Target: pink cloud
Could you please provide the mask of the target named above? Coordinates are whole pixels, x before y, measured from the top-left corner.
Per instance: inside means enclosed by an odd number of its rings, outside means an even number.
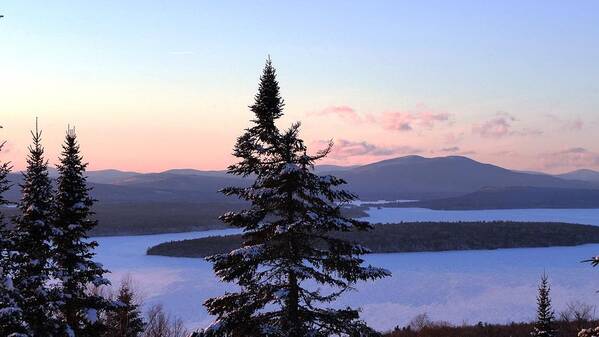
[[[433,112],[428,110],[423,107],[418,108],[422,111],[412,112],[403,112],[395,111],[385,112],[379,115],[371,114],[361,114],[351,107],[343,105],[339,106],[331,106],[310,115],[319,115],[317,116],[333,115],[339,118],[355,123],[368,123],[377,125],[387,130],[400,131],[410,131],[419,128],[424,128],[431,129],[438,123],[448,123],[451,119],[451,114],[442,112]]]
[[[473,155],[477,154],[477,152],[472,150],[463,150],[461,147],[457,146],[452,146],[450,147],[442,148],[437,151],[431,151],[433,154],[441,152],[444,155],[453,155],[466,156]]]
[[[584,126],[584,122],[579,118],[569,119],[563,119],[557,116],[552,114],[548,114],[547,117],[549,119],[555,124],[556,124],[559,131],[578,131],[582,130]]]
[[[444,142],[447,144],[456,144],[461,142],[464,138],[464,132],[460,132],[458,133],[448,133],[444,135]]]
[[[496,116],[491,119],[479,124],[474,124],[472,128],[473,133],[485,138],[502,138],[508,136],[523,136],[538,135],[542,134],[542,130],[532,129],[527,129],[513,130],[513,123],[517,121],[515,117],[507,113],[497,113]]]
[[[563,168],[587,168],[599,166],[599,153],[593,152],[581,147],[576,147],[556,152],[541,154],[540,159],[544,167],[548,169]]]
[[[312,115],[324,116],[327,115],[334,115],[342,119],[350,121],[356,123],[362,123],[365,121],[362,116],[359,115],[353,108],[348,106],[343,105],[341,106],[331,106],[326,108],[322,110],[311,114]]]
[[[512,124],[515,120],[513,116],[504,113],[500,113],[494,118],[484,122],[481,124],[475,124],[473,127],[473,132],[483,137],[488,138],[500,138],[509,135],[511,130]]]
[[[366,156],[376,157],[400,155],[413,154],[422,152],[423,150],[409,146],[383,146],[377,145],[364,141],[353,141],[341,139],[334,142],[334,145],[330,154],[328,155],[333,159],[343,159],[351,157]],[[328,144],[328,141],[316,141],[314,146],[322,148]]]
[[[453,147],[442,148],[440,151],[443,152],[447,152],[452,153],[459,152],[461,147],[455,146]]]
[[[538,129],[534,129],[526,128],[525,129],[517,130],[511,132],[510,135],[519,136],[529,136],[542,135],[543,133],[543,131]]]
[[[409,112],[387,112],[383,113],[379,121],[382,127],[389,130],[404,131],[408,131],[412,130],[416,127],[428,128],[429,129],[434,127],[436,123],[449,122],[451,116],[447,113],[436,113],[427,111],[413,113]]]

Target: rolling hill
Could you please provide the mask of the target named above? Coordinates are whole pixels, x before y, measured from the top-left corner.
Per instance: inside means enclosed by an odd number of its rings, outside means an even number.
[[[328,165],[317,167],[318,174],[333,174],[345,179],[348,183],[346,188],[356,194],[363,200],[395,200],[399,199],[420,200],[432,200],[459,197],[489,188],[523,187],[573,189],[599,189],[599,182],[589,182],[592,171],[567,174],[566,178],[542,174],[519,172],[488,164],[481,163],[465,157],[456,156],[429,158],[418,156],[408,156],[376,162],[362,166],[344,167]],[[217,191],[226,186],[248,185],[250,180],[228,175],[223,171],[204,171],[189,169],[178,169],[157,173],[141,173],[112,170],[92,171],[88,172],[89,181],[94,189],[94,197],[102,202],[161,202],[215,202],[227,200]],[[15,186],[8,196],[10,200],[18,200],[18,190]],[[21,179],[20,174],[14,174],[10,177],[17,185]]]
[[[166,202],[170,203],[177,202],[189,203],[208,202],[234,202],[217,191],[224,187],[232,185],[236,186],[249,183],[237,177],[201,175],[196,176],[167,173],[137,174],[128,174],[121,177],[115,176],[111,173],[107,176],[99,176],[92,171],[88,173],[89,185],[92,189],[91,195],[101,203],[142,202]],[[16,202],[20,197],[19,185],[22,181],[22,175],[18,173],[12,173],[8,177],[12,185],[11,189],[6,193],[6,197],[9,201]],[[115,179],[112,183],[97,183],[97,181],[110,181],[111,174]]]
[[[418,156],[407,156],[378,162],[358,167],[345,171],[338,171],[334,174],[348,181],[348,189],[358,194],[361,199],[368,200],[383,199],[387,200],[404,199],[421,200],[454,197],[475,192],[486,187],[508,187],[517,186],[583,189],[598,188],[599,184],[590,185],[586,182],[562,179],[554,176],[517,172],[493,165],[481,163],[465,157],[457,156],[426,158]]]
[[[537,187],[504,187],[500,188],[484,188],[478,191],[457,197],[409,202],[378,205],[380,207],[416,207],[443,210],[506,209],[547,208],[559,208],[563,209],[580,208],[599,208],[599,190],[593,189],[579,189],[559,188]]]
[[[408,156],[373,163],[367,165],[346,167],[329,165],[317,167],[317,174],[333,174],[345,179],[349,184],[345,187],[363,200],[421,200],[416,203],[396,205],[442,209],[475,209],[548,207],[555,208],[580,208],[599,207],[599,182],[576,180],[581,175],[568,175],[567,179],[544,174],[518,172],[456,156],[432,158]],[[217,191],[226,186],[242,186],[250,184],[250,178],[242,178],[228,175],[223,171],[205,171],[190,169],[176,169],[158,173],[142,173],[113,170],[89,171],[88,175],[93,197],[98,200],[96,208],[97,216],[103,223],[96,234],[127,233],[150,233],[189,230],[193,228],[219,228],[224,225],[216,218],[225,211],[243,206],[239,200],[225,196]],[[9,178],[14,185],[6,195],[8,200],[15,202],[20,198],[19,184],[22,180],[21,173],[12,173]],[[53,177],[57,174],[52,170]]]
[[[578,170],[558,175],[556,176],[563,179],[572,180],[586,181],[589,182],[599,183],[599,172],[591,170],[585,169],[581,169],[583,170]]]

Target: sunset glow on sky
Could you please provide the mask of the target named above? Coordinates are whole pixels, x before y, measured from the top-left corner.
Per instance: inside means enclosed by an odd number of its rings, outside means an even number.
[[[50,164],[54,164],[68,124],[75,125],[90,169],[112,168],[146,172],[176,168],[223,169],[235,159],[230,154],[235,140],[252,117],[247,106],[252,103],[265,58],[270,54],[276,67],[287,111],[279,126],[302,120],[302,135],[315,151],[331,138],[337,146],[326,163],[346,165],[364,163],[411,154],[426,156],[460,155],[514,169],[562,172],[582,168],[599,169],[599,1],[365,1],[360,3],[344,1],[95,1],[56,1],[50,2],[10,0],[0,2],[0,69],[0,136],[8,143],[2,159],[11,160],[16,169],[22,169],[36,115],[40,120]]]

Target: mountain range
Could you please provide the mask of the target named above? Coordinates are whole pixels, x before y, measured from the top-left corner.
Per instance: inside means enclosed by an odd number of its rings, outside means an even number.
[[[550,208],[570,209],[575,208],[599,208],[599,189],[581,189],[538,187],[514,186],[516,187],[485,188],[462,196],[428,200],[406,202],[388,203],[381,206],[386,207],[415,207],[442,210],[505,209]]]
[[[518,187],[573,189],[599,189],[599,172],[588,170],[581,170],[554,176],[547,174],[509,170],[495,165],[481,163],[466,157],[456,156],[427,158],[419,156],[407,156],[377,162],[365,165],[347,167],[343,166],[325,165],[316,168],[317,174],[332,174],[345,179],[348,183],[345,188],[354,193],[362,200],[430,200],[459,197],[488,188],[496,189]],[[94,197],[101,202],[218,202],[228,200],[217,191],[225,186],[250,184],[250,180],[229,175],[224,171],[205,171],[190,169],[175,169],[157,173],[142,173],[113,170],[88,171],[88,181],[92,184]],[[17,186],[21,179],[21,174],[11,174],[11,179],[15,184],[7,196],[11,200],[17,200],[19,192]],[[55,171],[51,170],[51,175],[55,175]]]
[[[436,209],[558,208],[599,208],[599,173],[590,170],[578,171],[556,176],[533,172],[519,172],[457,156],[431,158],[408,156],[376,162],[371,164],[351,167],[328,165],[316,167],[316,172],[321,175],[332,174],[345,179],[348,183],[345,188],[354,193],[362,200],[419,200],[411,203],[391,204],[384,207],[422,207]],[[95,208],[100,225],[94,230],[93,235],[124,235],[211,229],[225,227],[217,218],[225,212],[245,206],[239,200],[225,196],[217,191],[226,186],[248,186],[251,179],[228,175],[225,171],[205,171],[190,169],[174,169],[158,173],[142,173],[113,170],[88,171],[87,175],[93,196],[97,201]],[[16,202],[20,197],[19,184],[22,180],[22,173],[12,173],[9,177],[13,185],[6,195],[7,199]],[[359,215],[363,210],[359,208],[348,210],[348,215]],[[13,208],[4,210],[11,215],[16,214],[17,210]],[[50,169],[51,176],[56,178],[56,169]]]

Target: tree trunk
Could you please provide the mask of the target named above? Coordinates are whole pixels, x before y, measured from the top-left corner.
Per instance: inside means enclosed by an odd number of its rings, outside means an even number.
[[[288,333],[289,331],[289,337],[303,337],[302,335],[300,319],[299,314],[299,288],[297,278],[294,272],[290,272],[288,276],[289,292],[287,295],[287,310],[289,326]]]

